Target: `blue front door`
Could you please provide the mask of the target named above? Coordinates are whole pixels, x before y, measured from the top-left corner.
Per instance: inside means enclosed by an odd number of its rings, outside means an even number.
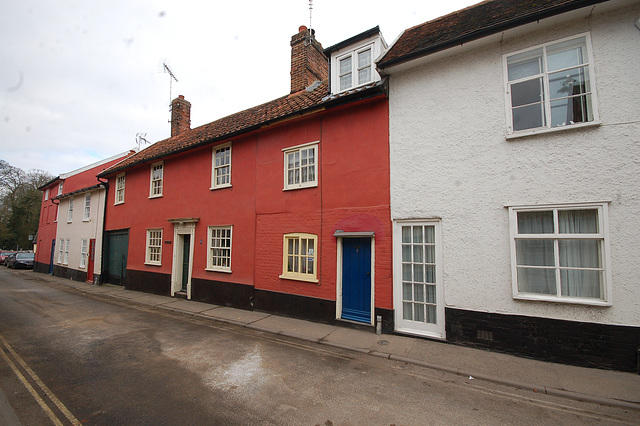
[[[342,285],[342,309],[341,318],[371,324],[371,238],[343,238]]]

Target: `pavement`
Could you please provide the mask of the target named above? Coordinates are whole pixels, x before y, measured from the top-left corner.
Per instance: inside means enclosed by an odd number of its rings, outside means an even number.
[[[80,292],[107,298],[112,298],[203,318],[311,342],[420,366],[465,377],[469,380],[486,381],[518,389],[527,390],[575,400],[640,411],[640,374],[579,367],[541,361],[420,338],[389,334],[377,335],[373,329],[371,331],[317,323],[255,311],[250,311],[128,290],[123,287],[108,284],[94,285],[41,274],[37,274],[44,279]]]

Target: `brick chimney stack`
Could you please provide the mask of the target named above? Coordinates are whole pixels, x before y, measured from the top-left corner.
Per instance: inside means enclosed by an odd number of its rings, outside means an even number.
[[[309,29],[305,26],[300,26],[298,33],[291,37],[291,94],[303,90],[317,80],[321,81],[329,78],[328,77],[329,70],[327,57],[323,54],[323,49],[320,43],[316,41],[314,35],[315,31]]]
[[[191,103],[185,100],[184,95],[180,95],[171,102],[171,138],[190,129],[190,113]]]

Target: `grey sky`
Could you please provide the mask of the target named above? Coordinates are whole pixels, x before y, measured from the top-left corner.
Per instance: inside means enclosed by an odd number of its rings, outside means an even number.
[[[135,147],[136,132],[145,132],[150,143],[169,137],[169,75],[162,72],[162,60],[166,60],[179,82],[173,82],[171,98],[181,94],[192,103],[191,123],[195,127],[289,93],[290,50],[289,41],[300,25],[309,26],[309,0],[236,1],[222,2],[213,1],[51,0],[0,0],[0,158],[24,170],[43,169],[57,176]],[[381,1],[355,2],[340,0],[314,0],[312,23],[317,38],[325,48],[377,25],[390,45],[404,29],[476,3],[472,0],[428,1]]]

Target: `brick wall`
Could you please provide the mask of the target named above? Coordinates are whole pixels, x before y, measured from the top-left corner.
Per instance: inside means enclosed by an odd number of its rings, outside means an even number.
[[[312,30],[308,30],[305,26],[301,26],[298,33],[293,36],[290,43],[291,47],[291,94],[304,89],[317,80],[321,81],[328,79],[328,60],[324,54],[321,44],[316,41]]]
[[[183,95],[179,95],[179,97],[173,100],[171,104],[171,137],[175,136],[185,131],[190,129],[190,110],[191,106],[190,102],[186,101]]]

